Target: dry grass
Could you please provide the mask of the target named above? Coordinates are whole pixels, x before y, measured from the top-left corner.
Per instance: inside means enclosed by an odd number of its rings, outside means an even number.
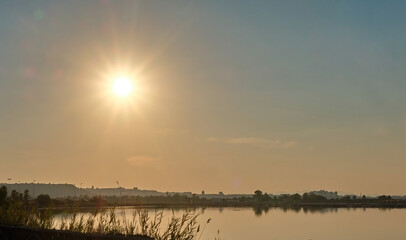
[[[79,215],[75,211],[69,218],[67,212],[63,217],[59,229],[88,233],[116,234],[131,235],[135,235],[139,234],[149,236],[157,240],[190,240],[197,239],[197,235],[200,231],[200,227],[197,221],[198,215],[194,214],[190,211],[185,212],[181,217],[177,217],[173,216],[169,222],[168,226],[162,231],[162,227],[163,211],[156,212],[151,218],[147,210],[134,210],[130,221],[117,218],[115,209],[113,207],[112,209],[91,215],[86,218],[83,214]]]
[[[59,225],[55,224],[55,217],[50,208],[42,210],[24,208],[17,204],[13,204],[6,208],[0,209],[0,224],[23,226],[46,229],[56,229],[72,231],[84,233],[94,233],[118,235],[145,235],[153,238],[157,240],[187,240],[200,239],[202,231],[197,221],[199,215],[194,213],[190,210],[187,211],[180,217],[173,216],[166,227],[162,226],[162,220],[164,216],[162,211],[157,211],[151,216],[147,210],[134,210],[130,220],[125,219],[125,217],[117,217],[115,208],[99,212],[97,211],[93,214],[86,214],[75,211],[68,213],[67,211],[63,214]],[[211,221],[208,220],[202,230]]]

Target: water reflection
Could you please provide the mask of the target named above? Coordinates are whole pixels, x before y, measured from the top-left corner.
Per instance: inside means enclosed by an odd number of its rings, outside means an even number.
[[[180,217],[185,211],[191,211],[199,215],[198,222],[202,227],[210,218],[212,220],[205,230],[202,239],[215,239],[218,235],[217,231],[221,230],[221,239],[245,240],[246,239],[283,239],[287,240],[306,239],[327,239],[331,240],[356,239],[381,240],[381,239],[404,240],[406,235],[406,228],[404,228],[404,219],[406,219],[406,209],[368,208],[328,208],[302,207],[293,206],[289,207],[225,207],[221,208],[215,207],[183,208],[185,207],[161,208],[141,208],[143,210],[147,210],[152,218],[157,213],[163,212],[162,229],[166,228],[169,221],[173,216]],[[116,207],[115,211],[118,217],[130,218],[133,212],[140,208],[128,207]],[[56,216],[56,226],[61,221],[62,215]],[[84,214],[91,214],[95,211],[87,210]]]
[[[394,209],[392,208],[377,208],[381,211],[391,211]]]
[[[341,211],[353,212],[360,211],[364,212],[367,211],[367,208],[357,208],[353,207],[339,208],[310,207],[290,206],[279,207],[257,206],[253,207],[235,207],[237,208],[229,207],[169,207],[144,207],[140,208],[136,207],[116,207],[116,211],[129,211],[138,209],[142,209],[152,213],[154,212],[167,211],[173,214],[178,215],[183,213],[186,211],[191,211],[200,215],[204,215],[207,210],[213,211],[214,210],[218,211],[218,214],[223,214],[225,210],[242,211],[248,209],[252,209],[254,215],[258,217],[269,214],[271,210],[272,211],[277,211],[285,213],[294,213],[298,214],[303,212],[305,214],[319,214],[336,213],[340,210]],[[83,208],[81,209],[76,209],[81,213],[90,214],[94,214],[96,213],[94,208]],[[387,212],[394,210],[395,209],[389,208],[374,208],[380,211]],[[58,209],[55,209],[54,212],[58,215],[63,213],[66,211]],[[103,210],[108,210],[112,208],[107,207]],[[104,211],[99,209],[98,211]]]
[[[313,213],[311,214],[317,213],[321,214],[332,213],[336,213],[338,212],[338,208],[303,208],[303,212],[306,213]]]
[[[327,208],[307,207],[300,207],[296,206],[286,207],[266,207],[262,206],[258,207],[258,206],[252,208],[255,215],[257,216],[261,216],[264,214],[266,215],[269,211],[271,209],[277,210],[281,210],[285,213],[292,212],[296,213],[300,213],[302,211],[306,214],[310,213],[313,214],[318,213],[316,214],[336,213],[338,212],[338,208]]]
[[[174,207],[169,208],[167,207],[163,208],[159,207],[160,208],[149,207],[147,208],[143,207],[142,209],[146,210],[151,213],[156,212],[165,211],[170,212],[174,215],[179,215],[187,211],[191,211],[200,215],[204,215],[207,209],[210,209],[210,211],[217,210],[218,214],[222,214],[226,209],[234,211],[241,211],[245,209],[252,209],[254,215],[258,217],[269,214],[271,210],[272,211],[279,211],[285,213],[290,213],[290,212],[298,214],[302,212],[305,214],[316,214],[337,213],[339,210],[339,208],[306,207],[293,206],[283,207],[277,207],[259,206],[254,207],[240,207],[236,208],[228,207]],[[91,208],[78,209],[80,213],[91,214],[95,214],[95,209]],[[346,211],[367,211],[367,208],[340,208],[341,210]],[[117,207],[116,210],[119,211],[129,211],[139,209],[134,207]],[[376,208],[380,211],[390,211],[393,209],[387,208]],[[56,209],[54,212],[58,215],[63,213],[64,211]],[[109,210],[111,208],[106,206],[105,210]]]

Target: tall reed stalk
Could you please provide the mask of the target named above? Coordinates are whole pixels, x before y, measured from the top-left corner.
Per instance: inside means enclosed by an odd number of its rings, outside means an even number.
[[[79,213],[77,209],[72,212],[65,211],[57,225],[55,220],[55,216],[50,208],[40,210],[25,208],[13,203],[6,209],[0,208],[0,224],[19,226],[24,226],[45,229],[55,229],[79,232],[84,233],[95,233],[130,236],[139,234],[149,236],[157,240],[196,240],[201,238],[201,228],[197,221],[198,215],[189,210],[179,217],[173,216],[170,219],[166,227],[161,224],[164,216],[163,211],[157,211],[152,215],[146,210],[140,210],[134,209],[132,216],[129,221],[117,216],[115,207],[107,210],[96,211],[92,214]],[[209,219],[204,226],[203,230],[210,221]]]

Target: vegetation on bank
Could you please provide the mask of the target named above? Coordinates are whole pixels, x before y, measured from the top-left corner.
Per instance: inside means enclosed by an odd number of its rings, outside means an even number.
[[[70,212],[65,211],[60,224],[55,224],[55,216],[52,211],[53,207],[53,200],[47,195],[39,195],[35,200],[29,200],[29,195],[27,189],[22,195],[14,191],[7,198],[7,187],[0,187],[0,225],[23,226],[44,229],[56,229],[86,233],[94,233],[118,235],[132,236],[137,235],[143,235],[151,237],[157,240],[186,240],[199,239],[206,224],[210,223],[210,218],[201,229],[197,221],[198,215],[188,211],[180,217],[172,217],[167,227],[163,229],[162,224],[163,212],[156,212],[152,218],[146,210],[134,210],[131,218],[127,219],[124,212],[122,218],[118,217],[114,208],[107,210],[97,207],[92,215],[85,217],[85,214],[81,214],[76,211]]]
[[[273,195],[257,190],[250,197],[244,196],[229,198],[206,198],[203,196],[195,195],[189,196],[176,194],[161,196],[94,196],[92,197],[86,196],[51,199],[48,195],[40,195],[35,199],[30,199],[28,190],[25,190],[23,194],[17,193],[14,189],[11,193],[11,199],[19,199],[25,203],[29,202],[31,206],[41,208],[49,206],[52,201],[52,207],[59,209],[63,209],[67,207],[94,208],[101,208],[105,206],[133,206],[144,207],[148,206],[157,207],[223,207],[231,206],[252,207],[261,207],[265,206],[272,207],[286,207],[290,206],[315,207],[385,207],[389,208],[396,207],[406,207],[406,199],[395,199],[388,195],[383,195],[375,197],[357,196],[353,195],[343,196],[336,195],[328,199],[325,197],[311,192],[302,194],[289,194]]]
[[[403,208],[406,207],[406,199],[394,199],[388,195],[383,195],[376,197],[357,196],[353,195],[349,196],[337,196],[333,198],[327,199],[326,197],[322,196],[312,193],[305,193],[301,195],[297,193],[295,194],[283,194],[276,196],[271,196],[267,194],[263,194],[260,190],[254,192],[253,200],[257,206],[284,206],[323,207],[385,207],[389,208],[394,207],[399,207]]]
[[[177,194],[162,196],[106,196],[90,197],[84,196],[79,198],[55,199],[54,202],[56,206],[73,205],[79,205],[83,207],[106,206],[122,205],[123,206],[142,206],[165,207],[172,207],[176,206],[183,207],[225,207],[229,206],[238,207],[255,207],[259,206],[280,207],[292,206],[313,207],[378,207],[406,207],[406,199],[392,199],[392,197],[384,195],[373,198],[362,196],[338,196],[335,198],[326,199],[328,198],[312,193],[305,193],[301,195],[297,193],[292,194],[271,195],[258,190],[250,197],[220,198],[215,198],[207,199],[201,196],[194,195],[190,196]]]
[[[303,208],[304,211],[312,211],[316,208],[323,209],[338,207],[380,207],[385,208],[406,207],[406,200],[394,199],[390,196],[382,195],[375,198],[369,198],[365,196],[346,196],[327,199],[328,198],[313,193],[295,194],[283,194],[276,196],[265,193],[259,190],[255,191],[252,197],[243,197],[223,199],[208,199],[194,195],[190,197],[177,194],[162,196],[129,196],[111,197],[105,196],[57,199],[51,199],[49,195],[39,195],[34,199],[30,198],[29,191],[25,190],[22,194],[13,190],[8,197],[7,189],[4,185],[0,190],[0,225],[23,226],[44,229],[55,229],[86,233],[97,233],[129,236],[138,234],[148,236],[158,240],[193,239],[200,239],[205,226],[210,222],[210,218],[201,229],[197,221],[198,216],[190,211],[186,212],[182,217],[173,217],[169,222],[168,226],[162,227],[163,212],[157,212],[151,217],[146,210],[134,210],[130,218],[121,218],[117,216],[114,208],[105,211],[105,206],[138,206],[171,207],[177,206],[182,207],[203,207],[207,206],[220,207],[233,206],[252,207],[256,215],[260,215],[273,207],[281,207],[288,210],[299,211]],[[93,214],[80,214],[77,209],[85,207],[92,208]],[[63,213],[62,219],[56,223],[55,218],[55,212]],[[124,209],[121,215],[125,216]]]

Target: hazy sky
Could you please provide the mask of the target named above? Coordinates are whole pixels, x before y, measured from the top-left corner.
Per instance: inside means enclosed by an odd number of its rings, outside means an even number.
[[[405,194],[406,150],[406,1],[230,1],[120,1],[0,1],[0,181],[25,182],[81,183],[85,186],[113,187],[117,179],[122,186],[171,191],[250,193],[258,189],[273,193],[323,189],[368,194]],[[136,89],[130,97],[118,99],[111,94],[110,77],[123,73],[131,75]]]

